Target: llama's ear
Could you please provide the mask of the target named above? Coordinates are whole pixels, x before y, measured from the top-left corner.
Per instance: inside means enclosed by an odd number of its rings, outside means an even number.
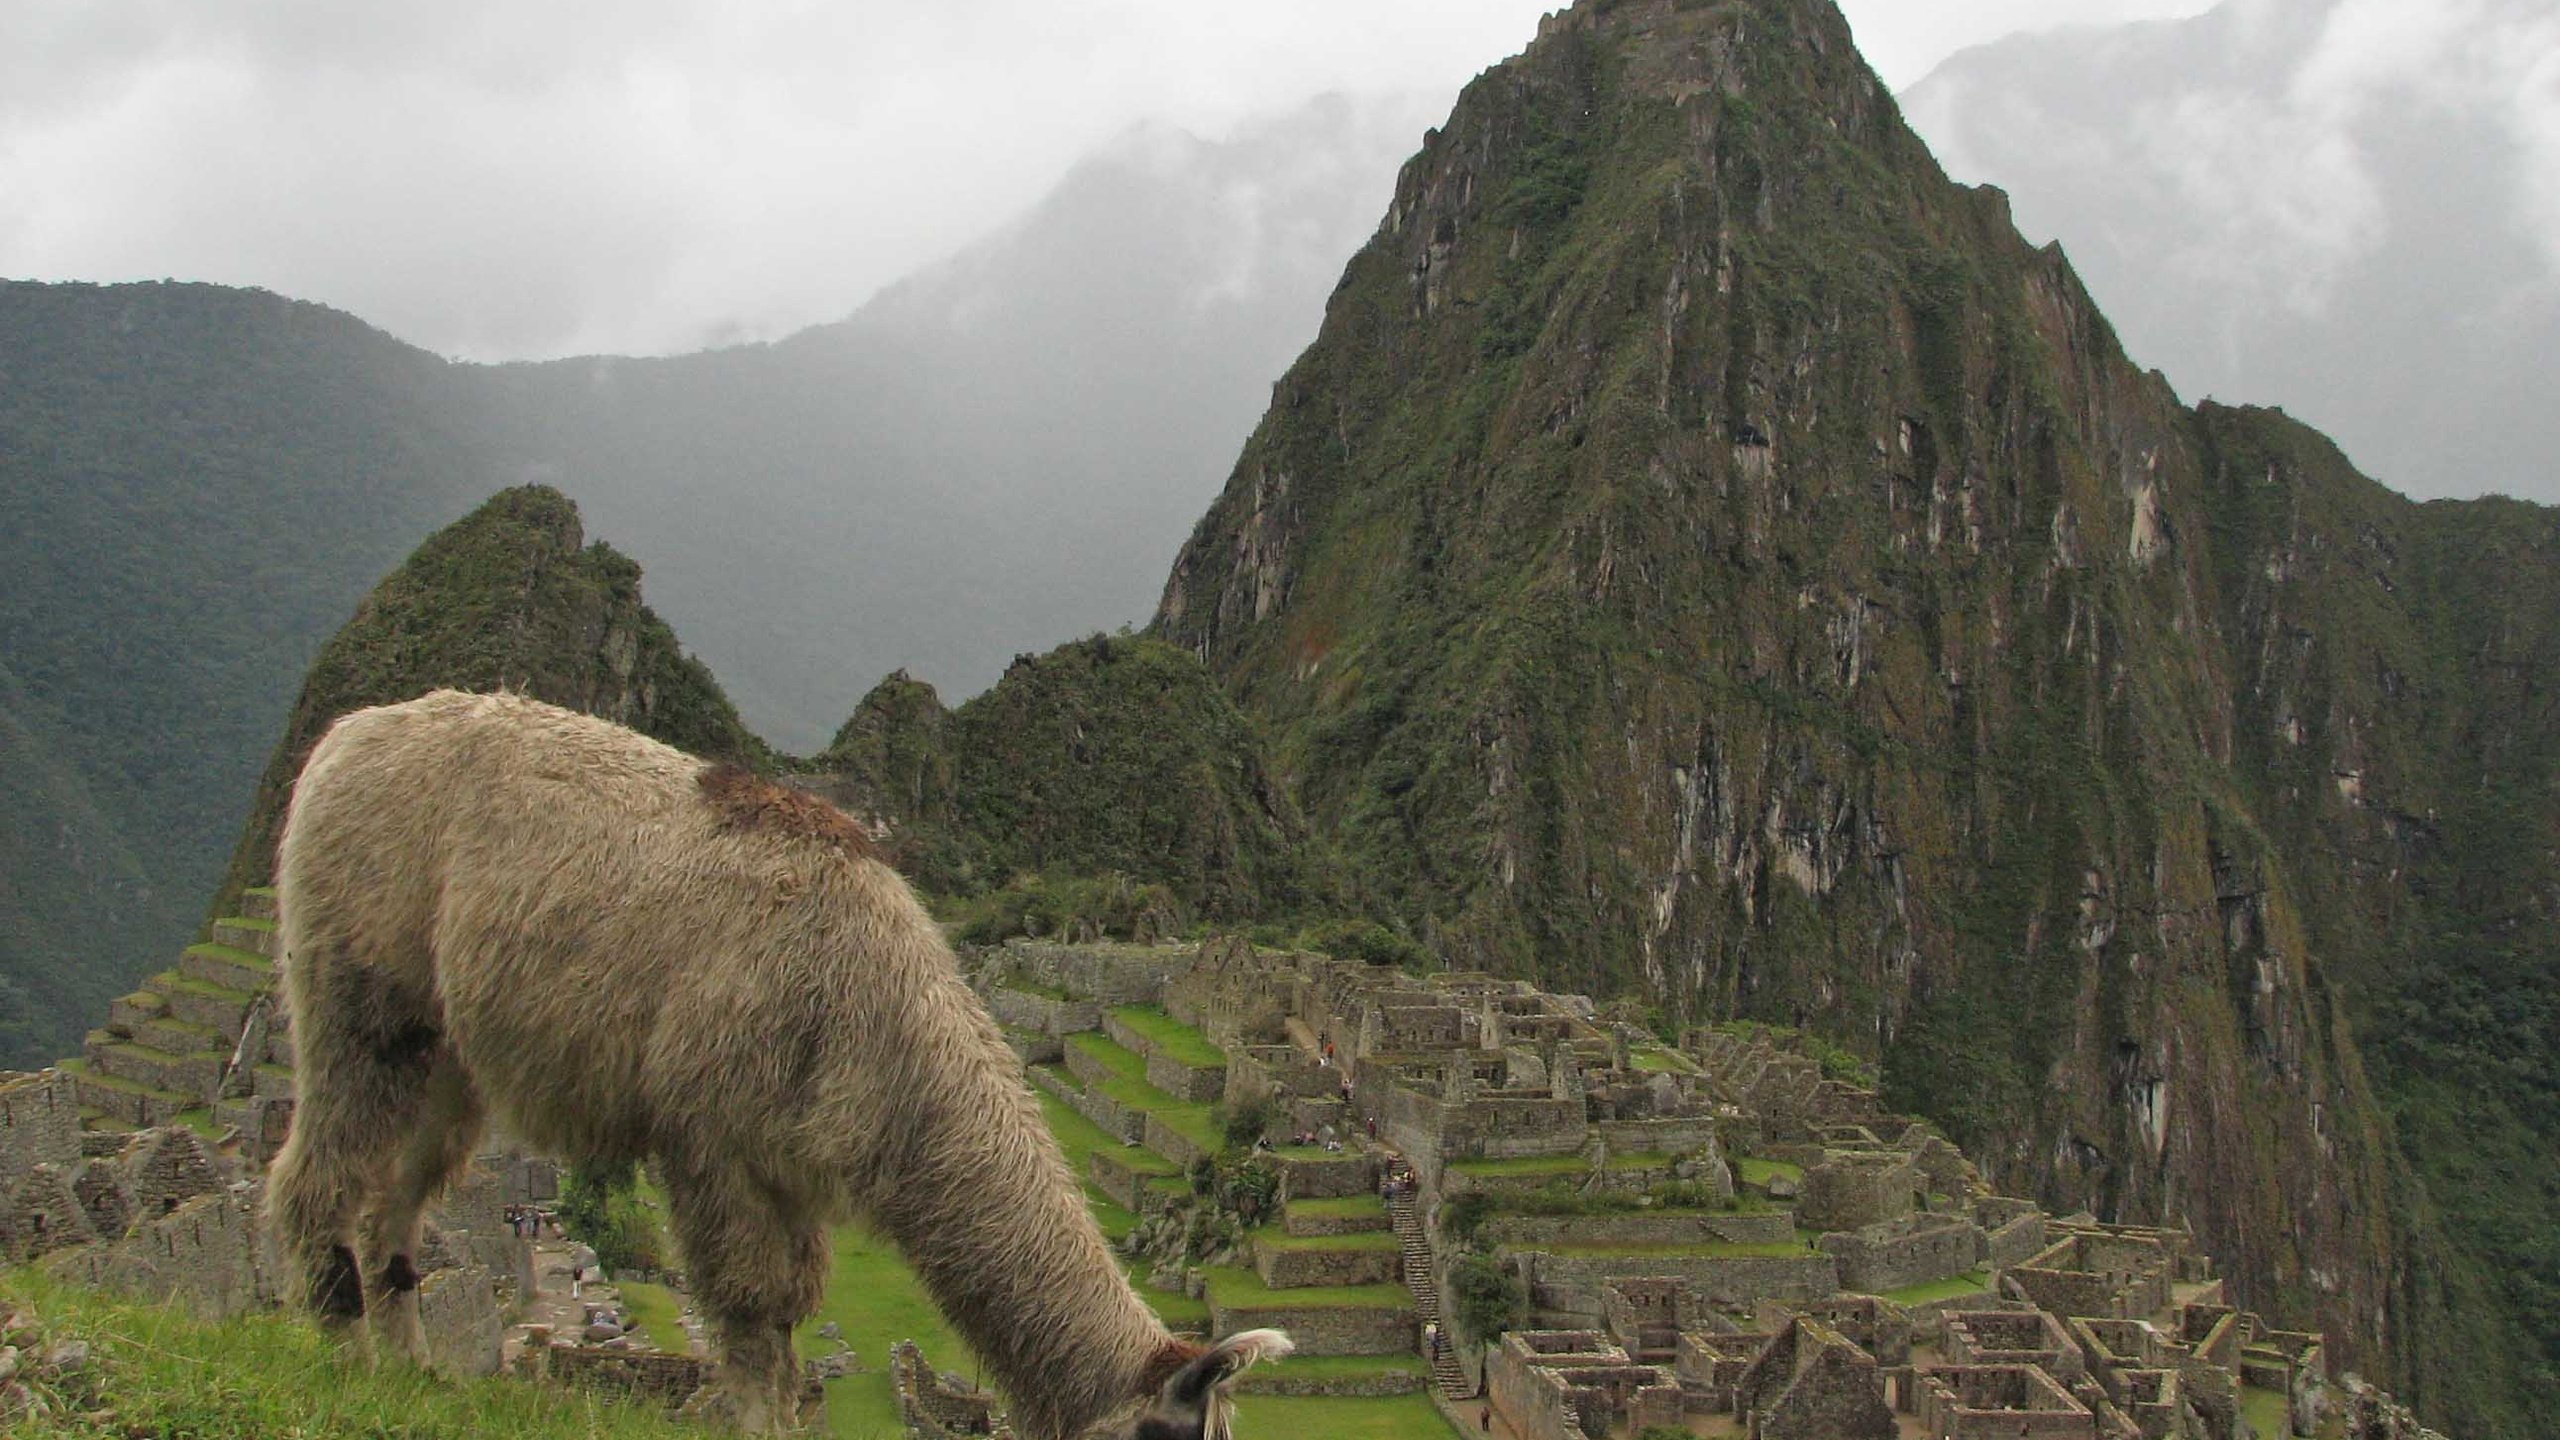
[[[1200,1407],[1214,1389],[1256,1363],[1267,1360],[1277,1361],[1293,1352],[1294,1344],[1284,1332],[1274,1329],[1259,1329],[1236,1333],[1206,1350],[1174,1374],[1163,1386],[1163,1398],[1184,1407]]]

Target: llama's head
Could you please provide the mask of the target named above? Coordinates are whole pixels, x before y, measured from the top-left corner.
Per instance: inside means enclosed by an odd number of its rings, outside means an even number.
[[[1155,1394],[1122,1435],[1128,1440],[1232,1440],[1232,1384],[1237,1375],[1260,1360],[1277,1360],[1293,1352],[1293,1342],[1280,1330],[1262,1329],[1240,1332],[1188,1358],[1159,1385]]]

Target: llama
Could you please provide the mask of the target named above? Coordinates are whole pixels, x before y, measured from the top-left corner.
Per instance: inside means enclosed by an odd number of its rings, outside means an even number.
[[[711,765],[615,725],[517,696],[443,692],[342,717],[314,750],[297,783],[279,848],[277,888],[301,1100],[268,1199],[282,1251],[324,1324],[365,1325],[376,1353],[421,1357],[415,1262],[423,1207],[470,1157],[490,1111],[523,1138],[581,1165],[655,1161],[699,1304],[713,1323],[720,1362],[697,1407],[753,1431],[790,1426],[799,1382],[790,1334],[821,1297],[830,1222],[854,1216],[894,1241],[1008,1395],[1023,1439],[1217,1440],[1228,1432],[1226,1385],[1236,1371],[1291,1348],[1279,1331],[1248,1331],[1207,1349],[1170,1335],[1134,1292],[1108,1250],[1012,1055],[913,894],[842,812],[734,767]]]

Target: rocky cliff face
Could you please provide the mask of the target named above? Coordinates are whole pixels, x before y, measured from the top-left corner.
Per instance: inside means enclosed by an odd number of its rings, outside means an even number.
[[[2368,687],[2470,684],[2469,659],[2381,674],[2369,652],[2417,602],[2376,584],[2343,612],[2267,569],[2272,548],[2363,573],[2368,540],[2300,520],[2258,487],[2326,492],[2346,483],[2324,468],[2266,481],[2257,451],[2294,435],[2272,416],[2193,411],[2127,359],[2060,254],[2021,242],[1998,193],[1948,183],[1820,0],[1621,0],[1552,16],[1529,51],[1474,83],[1418,156],[1167,585],[1155,628],[1200,655],[1275,732],[1284,773],[1381,902],[1422,926],[1453,957],[1573,987],[1641,990],[1670,1011],[1804,1022],[1883,1058],[1894,1102],[1938,1116],[2002,1183],[2064,1209],[2190,1221],[2253,1306],[2326,1328],[2344,1359],[2441,1398],[2451,1371],[2402,1335],[2444,1318],[2413,1271],[2435,1252],[2360,1043],[2389,979],[2388,940],[2348,945],[2339,900],[2391,903],[2387,708],[2359,709]],[[2435,518],[2362,481],[2343,504],[2387,513],[2413,553]],[[2305,645],[2301,628],[2353,618],[2355,633]]]

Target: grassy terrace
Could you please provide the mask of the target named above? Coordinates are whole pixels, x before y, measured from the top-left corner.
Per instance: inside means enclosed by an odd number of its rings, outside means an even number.
[[[1251,1231],[1252,1241],[1259,1247],[1286,1252],[1349,1252],[1390,1251],[1399,1248],[1400,1242],[1391,1231],[1374,1231],[1332,1236],[1293,1236],[1274,1226]]]
[[[1699,1074],[1697,1066],[1684,1055],[1664,1047],[1642,1047],[1630,1051],[1630,1060],[1636,1070],[1651,1073]]]
[[[1802,1176],[1801,1167],[1792,1163],[1744,1157],[1733,1162],[1737,1180],[1745,1184],[1764,1186],[1773,1178],[1782,1178],[1800,1183]]]
[[[1145,1059],[1098,1032],[1082,1032],[1068,1037],[1068,1043],[1101,1062],[1112,1074],[1097,1088],[1112,1101],[1155,1117],[1202,1148],[1213,1152],[1224,1148],[1225,1139],[1212,1118],[1210,1104],[1179,1101],[1144,1080]]]
[[[1905,1307],[1919,1306],[1984,1293],[1991,1288],[1991,1277],[1987,1271],[1975,1271],[1943,1280],[1916,1285],[1885,1293],[1885,1298]]]
[[[1119,1078],[1144,1082],[1146,1062],[1143,1057],[1119,1044],[1100,1031],[1085,1031],[1067,1036],[1066,1043],[1100,1061]]]
[[[1206,1040],[1199,1031],[1155,1009],[1146,1007],[1118,1007],[1109,1012],[1129,1029],[1143,1036],[1157,1049],[1178,1062],[1195,1067],[1222,1067],[1228,1062],[1225,1053]]]
[[[1800,1258],[1816,1253],[1804,1246],[1785,1244],[1746,1244],[1718,1241],[1650,1243],[1614,1242],[1560,1242],[1518,1246],[1522,1250],[1567,1257],[1747,1258]]]
[[[2279,1440],[2291,1434],[2290,1409],[2287,1397],[2278,1392],[2245,1385],[2239,1390],[2241,1415],[2261,1440]]]
[[[1409,1309],[1413,1303],[1411,1294],[1401,1284],[1385,1283],[1364,1286],[1267,1288],[1254,1271],[1235,1266],[1207,1270],[1208,1294],[1214,1303],[1232,1308],[1350,1308]]]
[[[256,997],[254,992],[237,990],[192,978],[173,971],[153,977],[149,983],[151,992],[164,995],[171,992],[176,992],[245,1005]]]
[[[1314,1199],[1292,1199],[1287,1204],[1288,1213],[1311,1218],[1385,1217],[1385,1205],[1373,1194],[1361,1194],[1336,1198]]]
[[[1579,1154],[1569,1155],[1499,1159],[1471,1159],[1452,1162],[1447,1168],[1457,1173],[1477,1177],[1565,1176],[1587,1173],[1589,1166]],[[1614,1170],[1662,1168],[1671,1165],[1673,1157],[1663,1152],[1633,1152],[1609,1157],[1605,1167]]]

